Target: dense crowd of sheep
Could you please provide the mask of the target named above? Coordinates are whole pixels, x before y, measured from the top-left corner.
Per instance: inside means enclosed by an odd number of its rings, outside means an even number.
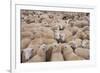
[[[89,43],[90,38],[89,31],[89,13],[81,12],[70,12],[52,11],[47,11],[25,10],[21,10],[21,48],[21,63],[38,62],[42,62],[57,61],[61,61],[84,60],[89,60],[90,58],[90,53],[89,48],[90,50]]]

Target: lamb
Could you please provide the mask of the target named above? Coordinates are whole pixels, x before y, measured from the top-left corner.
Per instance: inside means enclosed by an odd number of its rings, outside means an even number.
[[[61,52],[61,48],[59,47],[57,46],[59,45],[55,45],[52,51],[51,60],[52,61],[64,61],[63,56]]]
[[[22,49],[21,52],[21,61],[24,62],[28,61],[32,56],[33,51],[32,53],[33,49],[31,48],[24,48],[26,49]]]
[[[61,47],[63,48],[63,52],[64,60],[81,60],[82,58],[76,55],[73,51],[73,50],[69,45],[65,44]]]
[[[21,41],[21,49],[23,49],[27,48],[27,47],[31,41],[31,39],[29,38],[23,38]]]
[[[78,49],[75,49],[75,53],[79,56],[80,56],[86,59],[89,59],[89,49],[80,48],[76,48]]]

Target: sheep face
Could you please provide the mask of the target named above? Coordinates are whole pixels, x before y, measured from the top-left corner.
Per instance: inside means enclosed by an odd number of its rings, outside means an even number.
[[[22,52],[22,57],[24,57],[26,62],[28,60],[29,60],[32,55],[32,53],[33,49],[31,48],[27,48],[22,50],[23,54]]]
[[[41,50],[42,48],[44,52],[45,51],[46,53],[47,49],[47,45],[46,44],[42,44],[40,47]]]

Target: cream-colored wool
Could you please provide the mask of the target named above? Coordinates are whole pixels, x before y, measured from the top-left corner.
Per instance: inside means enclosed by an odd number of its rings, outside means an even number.
[[[70,60],[68,61],[72,60],[70,61],[75,60],[83,60],[85,59],[77,55],[73,52],[69,54],[63,57],[65,57],[65,60]]]
[[[31,39],[29,38],[23,38],[21,41],[21,49],[23,49],[27,48],[29,44],[31,41]]]
[[[73,50],[70,45],[64,44],[62,45],[63,53],[64,57],[67,57],[65,56],[73,52]]]
[[[21,53],[23,54],[21,54],[22,58],[22,62],[24,62],[28,60],[32,57],[33,53],[32,51],[34,50],[31,48],[24,48],[26,49],[22,49]]]
[[[89,53],[90,55],[89,50],[90,49],[78,48],[76,50],[75,48],[75,53],[79,56],[80,56],[86,59],[89,59]]]
[[[75,49],[76,48],[81,46],[82,44],[82,40],[80,39],[74,39],[71,41],[67,43],[71,46],[71,47]]]
[[[65,34],[65,42],[67,43],[73,39],[72,32],[65,29],[62,33],[61,31],[61,33]]]
[[[51,60],[52,61],[64,61],[64,60],[63,56],[61,52],[61,48],[57,45],[55,46],[54,47],[52,51]]]
[[[43,38],[43,43],[48,44],[57,43],[57,41],[53,39],[49,39]]]
[[[25,32],[21,32],[21,38],[27,38],[34,39],[34,36],[32,32],[26,31]]]
[[[41,47],[40,45],[40,48],[38,50],[36,55],[31,58],[28,62],[45,62],[46,60],[46,49],[45,51],[46,46],[45,48],[43,44]]]

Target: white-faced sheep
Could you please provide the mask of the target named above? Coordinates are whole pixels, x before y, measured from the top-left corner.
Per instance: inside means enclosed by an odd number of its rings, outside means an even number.
[[[89,53],[90,55],[89,50],[90,49],[78,48],[76,50],[75,48],[75,53],[79,56],[80,56],[86,59],[89,59]]]
[[[63,50],[63,54],[64,60],[79,60],[84,59],[76,55],[73,51],[73,50],[70,45],[64,44],[62,46]]]
[[[37,54],[31,58],[28,62],[45,62],[46,60],[46,48],[47,48],[45,44],[44,44],[42,45],[41,45],[37,52]]]
[[[35,56],[39,48],[43,43],[43,40],[41,38],[37,38],[33,40],[29,43],[28,48],[33,48],[34,50],[33,49],[33,53]]]
[[[60,35],[62,40],[66,42],[66,43],[72,40],[73,39],[72,32],[70,32],[70,31],[65,29],[64,31],[60,31]]]
[[[24,48],[26,49],[22,49],[21,52],[21,61],[24,62],[28,61],[32,56],[33,52],[32,53],[33,49],[31,48]]]
[[[53,48],[51,57],[51,61],[64,61],[64,60],[63,56],[61,52],[61,48],[57,45],[56,44]]]
[[[77,47],[81,47],[82,43],[82,40],[80,39],[74,39],[71,41],[67,43],[73,48],[74,51]]]

